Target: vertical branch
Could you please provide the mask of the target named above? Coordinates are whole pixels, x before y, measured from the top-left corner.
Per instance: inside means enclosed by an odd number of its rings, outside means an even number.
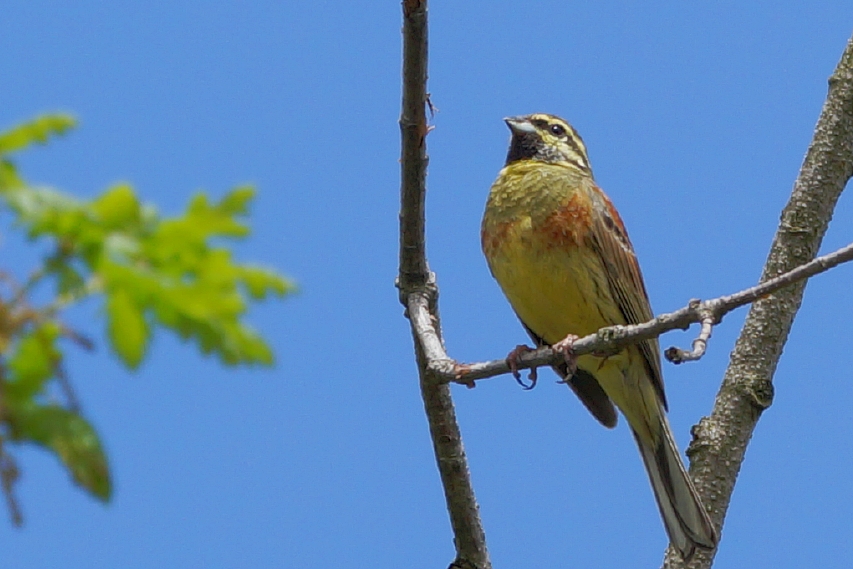
[[[428,45],[427,0],[404,0],[403,5],[404,20],[403,33],[403,96],[400,122],[402,147],[401,152],[400,275],[400,286],[402,291],[411,286],[424,286],[429,278],[425,250],[425,206],[427,157],[426,152],[426,137],[428,130],[425,111],[427,99],[426,90]]]
[[[734,349],[711,415],[702,419],[694,429],[694,439],[688,450],[692,463],[690,471],[700,495],[718,527],[722,526],[746,448],[761,414],[772,403],[773,391],[772,378],[803,296],[805,280],[783,289],[753,304]],[[785,208],[762,275],[764,281],[805,263],[815,257],[827,228],[837,201],[853,172],[853,38],[851,38],[835,71],[829,81],[829,92],[808,151],[788,203]],[[713,561],[713,552],[699,552],[687,566],[670,547],[663,564],[667,568],[709,568]]]
[[[400,122],[402,143],[401,158],[400,269],[398,280],[401,300],[411,321],[411,308],[426,305],[439,341],[441,337],[437,303],[438,291],[434,276],[429,270],[425,253],[425,202],[427,157],[425,140],[429,129],[426,121],[427,39],[427,0],[403,0],[403,98]],[[423,401],[451,523],[457,555],[451,567],[461,569],[491,569],[482,526],[449,387],[438,380],[429,368],[422,340],[413,325],[413,335]]]

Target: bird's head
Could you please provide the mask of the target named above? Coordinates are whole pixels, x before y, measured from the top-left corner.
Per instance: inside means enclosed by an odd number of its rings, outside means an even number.
[[[563,164],[576,168],[587,174],[592,175],[585,145],[579,135],[571,125],[561,118],[548,114],[539,113],[524,116],[510,117],[504,119],[513,134],[506,162],[507,165],[520,160],[534,160],[548,163]]]

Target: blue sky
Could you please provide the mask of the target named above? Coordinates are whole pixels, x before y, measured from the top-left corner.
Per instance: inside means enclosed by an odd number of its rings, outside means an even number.
[[[419,396],[410,335],[396,292],[401,21],[399,2],[52,2],[33,0],[5,6],[0,26],[0,128],[48,110],[71,110],[81,126],[63,139],[20,155],[19,165],[28,179],[91,197],[116,181],[131,181],[142,197],[175,214],[199,188],[217,196],[243,181],[258,185],[251,239],[237,246],[238,257],[275,266],[299,282],[299,295],[260,306],[249,317],[276,348],[276,369],[226,370],[166,333],[157,337],[142,369],[129,375],[108,352],[95,303],[69,314],[70,322],[99,340],[95,355],[69,351],[68,368],[87,415],[103,436],[115,480],[114,500],[106,508],[74,488],[53,457],[31,448],[19,452],[26,526],[20,530],[0,521],[3,565],[20,569],[71,568],[446,567],[453,557],[451,534]],[[563,115],[583,134],[598,181],[616,203],[630,231],[657,312],[737,290],[755,283],[825,98],[827,81],[852,30],[849,2],[720,2],[704,7],[664,3],[542,1],[431,3],[430,93],[439,111],[429,138],[428,255],[440,285],[444,330],[450,354],[464,361],[500,358],[526,337],[489,274],[479,249],[479,222],[488,189],[504,159],[508,134],[501,117],[540,111]],[[601,428],[548,372],[535,390],[525,393],[508,377],[453,391],[494,567],[658,567],[666,540],[638,454],[623,421],[614,432]],[[850,533],[852,447],[847,416],[853,403],[850,351],[842,331],[849,328],[851,268],[842,267],[811,282],[776,374],[776,401],[755,430],[724,530],[716,567],[845,567],[853,552]],[[709,410],[746,310],[739,310],[717,327],[707,357],[697,364],[664,368],[673,426],[683,449],[691,426]],[[8,217],[1,227],[0,264],[24,275],[34,255],[9,231]],[[824,244],[825,252],[853,241],[853,208],[843,196]],[[667,334],[661,344],[688,346],[694,332]]]

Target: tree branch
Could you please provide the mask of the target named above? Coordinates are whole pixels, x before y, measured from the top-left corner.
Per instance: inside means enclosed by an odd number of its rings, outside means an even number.
[[[486,543],[453,404],[449,385],[436,381],[425,354],[444,350],[441,337],[437,302],[438,291],[433,274],[429,270],[425,253],[425,202],[427,157],[426,152],[426,136],[429,131],[425,114],[428,97],[426,91],[427,67],[427,0],[403,0],[403,98],[400,122],[402,143],[401,160],[400,269],[397,283],[402,301],[412,325],[422,396],[454,536],[457,556],[450,567],[461,569],[491,569]],[[429,336],[420,336],[415,330],[426,326],[433,328]]]
[[[711,415],[705,418],[693,429],[694,439],[687,452],[691,459],[690,471],[698,491],[717,526],[721,529],[748,442],[761,414],[773,401],[772,379],[793,321],[801,303],[806,282],[800,281],[772,295],[758,300],[751,308],[734,349]],[[817,253],[839,196],[853,173],[853,38],[851,38],[834,73],[829,80],[829,92],[808,151],[788,203],[784,209],[761,279],[765,281],[796,266],[805,264]],[[664,566],[668,569],[682,568],[705,569],[711,566],[715,552],[700,552],[686,565],[670,547],[665,555]]]
[[[427,0],[404,0],[403,5],[404,24],[403,29],[403,96],[400,122],[402,147],[401,152],[400,277],[401,292],[406,292],[410,286],[424,286],[430,278],[425,251],[425,205],[427,156],[425,139],[429,129],[425,117],[428,46],[427,21]]]
[[[687,329],[692,323],[702,323],[702,329],[691,352],[672,347],[666,350],[668,359],[676,363],[699,359],[703,353],[713,325],[718,324],[724,316],[735,309],[763,298],[772,298],[772,294],[780,291],[784,294],[791,285],[802,286],[802,281],[853,259],[853,243],[830,254],[817,258],[794,269],[740,292],[706,301],[693,300],[686,306],[674,312],[663,314],[648,322],[636,325],[606,327],[573,343],[574,355],[616,352],[629,345],[653,338],[675,329]],[[475,381],[511,372],[506,359],[470,364],[459,364],[448,356],[439,337],[439,332],[430,316],[426,302],[410,297],[408,309],[412,324],[424,348],[428,367],[437,381],[461,383],[473,387]],[[547,346],[518,356],[517,369],[527,369],[559,363],[565,357]]]

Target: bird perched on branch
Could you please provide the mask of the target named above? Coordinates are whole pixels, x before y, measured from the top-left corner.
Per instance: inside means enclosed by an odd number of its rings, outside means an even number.
[[[491,188],[482,224],[482,246],[491,271],[536,346],[552,346],[566,355],[566,362],[554,368],[600,423],[611,428],[617,424],[616,406],[628,420],[648,474],[671,543],[688,560],[698,547],[711,549],[718,543],[715,529],[682,463],[665,414],[667,409],[657,339],[647,340],[611,355],[593,354],[574,357],[571,350],[573,341],[607,326],[637,324],[650,320],[653,316],[636,256],[623,224],[612,203],[594,181],[584,143],[572,126],[554,115],[535,114],[504,119],[513,134],[505,165]],[[521,345],[508,356],[511,367],[521,350],[529,349]]]

